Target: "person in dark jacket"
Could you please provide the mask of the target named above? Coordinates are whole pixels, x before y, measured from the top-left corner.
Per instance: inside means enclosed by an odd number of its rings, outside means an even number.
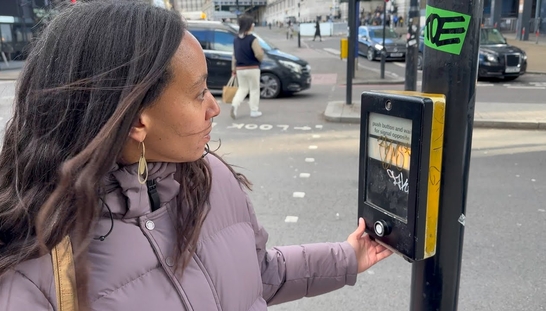
[[[251,183],[208,148],[213,120],[221,111],[207,88],[207,64],[201,45],[187,30],[183,20],[178,13],[133,0],[77,2],[58,14],[34,43],[18,82],[12,118],[7,125],[0,156],[0,311],[147,310],[178,311],[192,310],[265,311],[269,305],[322,294],[356,282],[357,275],[392,253],[364,234],[364,223],[361,218],[358,227],[344,242],[295,245],[266,248],[268,234],[259,222],[247,194]]]
[[[238,107],[248,94],[249,97],[250,117],[259,117],[263,113],[259,111],[260,89],[260,64],[264,56],[264,52],[257,38],[252,33],[254,29],[254,19],[248,15],[241,15],[238,20],[239,28],[239,34],[234,40],[234,51],[232,59],[232,74],[237,75],[238,87],[237,91],[233,99],[230,114],[233,119],[236,119]]]
[[[321,39],[319,40],[322,41],[322,40],[320,28],[320,25],[319,20],[316,20],[315,27],[315,32],[313,40],[314,42],[317,36]]]

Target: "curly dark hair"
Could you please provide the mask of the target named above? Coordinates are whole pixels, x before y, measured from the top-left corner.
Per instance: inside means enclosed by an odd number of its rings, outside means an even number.
[[[87,253],[91,232],[101,212],[101,182],[120,158],[122,149],[127,140],[134,120],[157,99],[172,77],[170,62],[180,45],[186,30],[185,23],[179,14],[138,1],[111,0],[82,2],[70,5],[58,14],[34,43],[17,85],[13,116],[8,123],[0,156],[0,275],[23,261],[45,255],[68,234],[73,242],[76,267],[75,279],[81,310],[87,309]],[[177,267],[184,270],[195,248],[202,225],[209,209],[208,202],[211,186],[211,172],[206,160],[201,159],[194,162],[177,164],[176,180],[180,183],[179,205],[189,207],[190,211],[182,217],[181,208],[174,210],[181,214],[175,215]],[[241,175],[234,173],[245,186],[250,187],[250,183]]]

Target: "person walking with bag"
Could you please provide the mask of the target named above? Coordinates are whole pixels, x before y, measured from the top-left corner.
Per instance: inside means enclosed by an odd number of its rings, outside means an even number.
[[[134,0],[76,2],[61,11],[34,42],[18,81],[12,117],[6,126],[0,158],[0,311],[160,310],[165,311],[266,311],[268,306],[325,293],[356,283],[357,275],[390,255],[390,251],[365,235],[364,219],[360,219],[357,229],[344,242],[307,244],[267,248],[268,234],[260,224],[248,195],[252,183],[208,148],[213,120],[221,111],[207,88],[207,62],[200,44],[187,30],[185,22],[178,13]]]
[[[254,19],[248,15],[241,15],[238,20],[239,28],[239,34],[234,40],[234,51],[232,59],[232,74],[237,76],[238,85],[238,89],[233,99],[230,114],[233,119],[237,118],[238,109],[243,100],[249,95],[250,117],[259,117],[263,113],[259,111],[260,91],[260,64],[264,56],[264,52],[257,38],[252,33],[254,29]]]

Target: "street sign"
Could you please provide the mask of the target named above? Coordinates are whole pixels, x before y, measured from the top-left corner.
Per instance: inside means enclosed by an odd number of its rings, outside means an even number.
[[[358,215],[366,220],[366,232],[378,241],[411,262],[428,258],[436,253],[436,237],[440,191],[440,179],[441,175],[445,108],[445,97],[441,95],[426,94],[415,92],[395,91],[371,92],[361,93],[361,125]]]

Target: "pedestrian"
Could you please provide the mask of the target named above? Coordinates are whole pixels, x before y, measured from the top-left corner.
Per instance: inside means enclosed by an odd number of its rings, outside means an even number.
[[[234,40],[234,51],[232,59],[232,74],[237,76],[238,88],[232,102],[231,110],[230,114],[233,119],[237,119],[238,108],[247,95],[249,95],[250,117],[260,117],[263,113],[259,111],[260,91],[260,64],[264,56],[264,52],[257,38],[252,33],[254,30],[254,21],[252,17],[248,15],[241,15],[238,20],[239,29],[239,33]]]
[[[313,40],[314,42],[317,36],[321,39],[319,40],[322,41],[322,40],[320,28],[320,25],[319,20],[316,20],[315,25],[315,32]]]
[[[220,113],[219,107],[206,85],[207,69],[205,56],[199,42],[187,31],[183,20],[178,13],[137,1],[96,1],[76,3],[58,13],[35,42],[19,78],[12,119],[7,125],[0,157],[0,311],[77,310],[112,310],[156,310],[169,311],[192,310],[266,310],[267,306],[331,291],[356,282],[358,274],[392,253],[365,235],[363,219],[345,242],[298,245],[266,249],[268,234],[259,224],[246,192],[250,182],[208,148],[213,118]]]

